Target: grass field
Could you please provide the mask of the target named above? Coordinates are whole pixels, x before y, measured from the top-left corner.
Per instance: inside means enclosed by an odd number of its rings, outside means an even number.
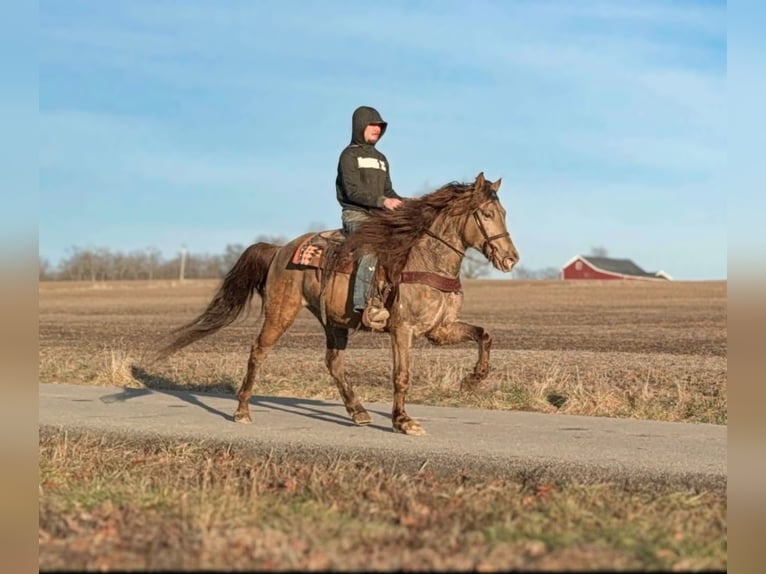
[[[393,568],[484,569],[724,569],[726,565],[726,498],[723,492],[626,490],[618,485],[534,484],[460,476],[404,475],[351,458],[311,463],[292,460],[286,455],[266,460],[227,449],[180,444],[140,444],[44,431],[40,440],[40,568],[138,568],[389,569]],[[583,282],[466,281],[463,320],[486,327],[494,337],[490,377],[477,393],[460,392],[458,382],[472,367],[477,352],[471,343],[436,349],[423,342],[415,342],[409,403],[727,424],[726,282]],[[197,316],[217,287],[217,281],[39,284],[40,381],[235,392],[244,373],[248,351],[259,326],[257,297],[251,316],[157,365],[149,360],[169,330]],[[254,393],[337,400],[337,390],[323,367],[324,339],[320,325],[307,313],[302,313],[266,361]],[[390,356],[387,336],[358,332],[351,337],[346,367],[363,401],[391,401]]]
[[[470,396],[459,391],[458,384],[476,360],[476,346],[470,343],[437,348],[422,340],[414,344],[411,390],[407,402],[455,406],[467,406],[676,421],[726,423],[726,387],[727,383],[726,286],[724,282],[678,283],[519,281],[479,281],[466,281],[463,320],[484,326],[494,337],[489,378],[480,392]],[[244,374],[249,347],[257,334],[259,307],[257,298],[249,317],[190,347],[161,364],[151,364],[150,357],[170,330],[197,316],[217,286],[216,281],[88,284],[42,283],[39,296],[40,381],[235,392]],[[324,336],[318,321],[303,311],[265,363],[254,393],[338,400],[336,389],[324,367]],[[346,365],[364,401],[391,401],[391,358],[388,336],[358,332],[351,337]]]

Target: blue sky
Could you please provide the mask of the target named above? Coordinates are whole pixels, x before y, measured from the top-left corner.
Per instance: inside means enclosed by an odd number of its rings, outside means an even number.
[[[677,279],[724,279],[727,271],[726,192],[727,149],[726,74],[726,2],[412,1],[378,2],[286,1],[210,2],[39,1],[39,253],[54,263],[76,248],[104,247],[124,252],[156,247],[170,258],[183,246],[196,253],[222,253],[228,243],[250,244],[259,234],[293,237],[312,227],[338,228],[341,219],[334,188],[338,154],[349,141],[351,112],[359,105],[374,105],[390,125],[378,146],[389,158],[394,187],[402,196],[418,196],[450,181],[471,181],[481,170],[491,179],[504,178],[500,196],[508,212],[507,223],[526,268],[558,267],[574,256],[601,245],[613,256],[630,258],[649,271],[663,269]]]

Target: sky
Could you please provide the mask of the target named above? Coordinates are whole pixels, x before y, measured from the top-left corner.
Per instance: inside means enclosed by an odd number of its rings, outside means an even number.
[[[126,253],[156,247],[169,259],[185,248],[194,253],[222,254],[228,244],[248,245],[261,235],[291,238],[311,229],[340,227],[340,212],[334,189],[338,156],[351,137],[351,114],[358,105],[373,105],[390,125],[377,147],[388,157],[394,189],[402,196],[417,197],[452,181],[470,182],[482,171],[490,180],[503,179],[499,195],[507,211],[507,225],[526,269],[559,268],[574,256],[602,247],[614,258],[629,258],[648,271],[663,270],[679,281],[727,278],[727,48],[726,3],[710,1],[388,1],[115,1],[39,0],[39,255],[55,264],[75,249],[102,248]]]

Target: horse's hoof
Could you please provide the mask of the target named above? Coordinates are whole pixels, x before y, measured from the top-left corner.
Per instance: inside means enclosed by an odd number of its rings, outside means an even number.
[[[233,418],[235,422],[240,423],[247,424],[252,423],[252,421],[251,416],[247,413],[235,413]]]
[[[400,424],[394,424],[393,427],[394,431],[408,435],[415,436],[423,436],[428,434],[417,421],[412,420],[408,420]]]
[[[363,411],[352,414],[352,420],[356,425],[361,426],[365,426],[371,424],[371,417],[367,411]]]

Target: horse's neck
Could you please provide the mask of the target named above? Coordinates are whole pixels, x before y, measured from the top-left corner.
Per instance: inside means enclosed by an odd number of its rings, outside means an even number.
[[[456,277],[459,275],[463,258],[463,254],[456,251],[464,252],[465,250],[460,232],[452,222],[442,222],[433,225],[430,231],[442,240],[427,234],[423,235],[411,249],[405,269],[412,270],[428,271],[448,276]]]

